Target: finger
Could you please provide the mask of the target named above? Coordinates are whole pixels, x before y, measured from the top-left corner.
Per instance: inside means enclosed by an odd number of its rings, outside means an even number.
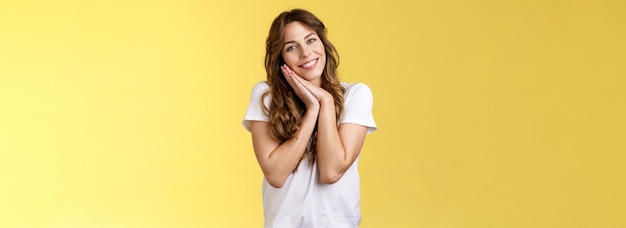
[[[319,100],[312,89],[314,89],[315,88],[310,88],[306,85],[307,83],[312,86],[314,86],[312,84],[303,78],[299,76],[292,70],[287,66],[283,66],[285,67],[283,69],[290,79],[293,84],[291,84],[294,89],[300,98],[304,99],[308,99],[312,100],[319,101]]]
[[[294,90],[298,96],[302,99],[309,99],[314,100],[320,102],[322,94],[321,87],[314,85],[307,80],[303,78],[298,75],[291,69],[287,65],[283,65],[283,70],[288,78],[289,78],[292,84],[291,85]]]
[[[284,65],[283,71],[286,72],[286,75],[290,76],[291,80],[294,82],[300,82],[301,85],[303,80],[305,81],[307,81],[303,79],[303,78],[298,75],[286,65]]]
[[[286,76],[290,80],[292,84],[290,85],[300,87],[300,89],[306,89],[302,82],[303,80],[305,81],[307,80],[305,80],[299,76],[292,70],[286,65],[283,66],[283,71]]]
[[[301,77],[299,77],[295,72],[291,74],[292,76],[292,81],[293,81],[301,86],[305,89],[309,91],[309,92],[313,92],[318,87],[314,85],[307,80]]]
[[[298,82],[305,87],[308,88],[311,86],[315,86],[312,84],[307,80],[303,78],[298,75],[292,70],[287,66],[285,66],[285,70],[292,76],[293,76],[292,80],[295,82]]]
[[[309,96],[310,92],[301,83],[297,81],[300,78],[286,65],[282,65],[281,68],[286,79],[290,85],[294,90],[298,96],[299,97],[303,98],[307,96]]]
[[[292,76],[291,75],[288,70],[288,67],[285,65],[283,65],[282,67],[281,65],[281,69],[285,78],[290,85],[291,87],[295,89],[295,83]]]
[[[317,101],[321,101],[326,92],[326,90],[325,90],[319,86],[313,84],[309,81],[303,78],[295,76],[294,75],[292,80],[293,80],[295,84],[296,84],[304,90],[306,90],[307,94],[311,94]]]
[[[289,74],[297,78],[304,79],[301,77],[290,68],[289,66],[285,65],[284,64],[285,69],[288,73]]]

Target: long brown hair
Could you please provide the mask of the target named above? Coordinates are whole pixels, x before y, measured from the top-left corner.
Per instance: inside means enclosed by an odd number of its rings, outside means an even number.
[[[322,42],[324,46],[326,57],[326,63],[321,78],[321,87],[330,93],[334,99],[336,114],[336,118],[339,119],[343,111],[345,89],[341,85],[337,77],[337,69],[339,62],[339,56],[335,48],[327,38],[327,32],[323,23],[314,15],[308,11],[301,9],[295,9],[283,12],[275,18],[270,28],[266,43],[265,67],[267,74],[267,82],[270,88],[263,96],[262,102],[266,96],[270,96],[271,100],[268,108],[262,103],[263,111],[269,116],[271,127],[271,135],[282,144],[284,142],[293,137],[300,127],[302,118],[306,108],[302,101],[298,98],[293,89],[288,83],[284,77],[280,67],[285,63],[281,53],[283,47],[284,37],[284,29],[286,25],[292,22],[299,22],[315,31]],[[317,126],[313,132],[305,153],[308,158],[311,166],[316,158],[317,132]]]

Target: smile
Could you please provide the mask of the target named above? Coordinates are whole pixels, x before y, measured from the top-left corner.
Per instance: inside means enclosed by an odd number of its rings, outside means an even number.
[[[318,58],[311,60],[297,67],[305,68],[303,69],[308,70],[309,70],[314,68],[317,64],[319,58]]]

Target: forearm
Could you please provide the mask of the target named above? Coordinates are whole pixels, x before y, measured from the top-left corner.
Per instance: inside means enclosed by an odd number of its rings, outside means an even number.
[[[304,154],[318,118],[318,110],[308,110],[303,117],[300,128],[292,138],[282,143],[271,152],[263,164],[263,168],[266,178],[273,183],[272,185],[281,186],[289,175],[298,165],[301,159]]]
[[[317,152],[318,166],[320,170],[320,175],[323,183],[334,183],[339,179],[350,165],[352,160],[347,154],[338,131],[334,103],[331,97],[327,102],[322,102],[318,121]]]

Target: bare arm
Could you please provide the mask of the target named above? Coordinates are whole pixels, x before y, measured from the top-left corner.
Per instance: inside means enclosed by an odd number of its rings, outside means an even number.
[[[250,128],[252,135],[253,146],[257,160],[263,172],[266,179],[270,185],[277,188],[281,188],[289,175],[298,165],[306,149],[309,140],[314,129],[318,114],[318,110],[308,110],[304,116],[300,130],[295,135],[295,137],[288,140],[281,144],[271,136],[270,123],[261,121],[251,121]]]
[[[339,180],[356,159],[359,154],[365,139],[367,132],[367,127],[358,124],[342,123],[337,128],[334,102],[332,97],[329,96],[321,100],[321,106],[318,123],[317,153],[318,165],[320,172],[320,178],[323,183],[328,184],[332,184]]]
[[[288,68],[283,68],[283,72],[287,75],[288,80],[298,95],[305,103],[317,104],[319,108],[319,113],[317,123],[318,128],[317,139],[317,159],[321,182],[325,184],[331,184],[338,181],[358,157],[366,136],[368,128],[362,125],[346,123],[337,126],[334,101],[332,95],[323,89],[298,76]]]
[[[305,103],[306,111],[302,119],[300,129],[295,133],[295,137],[286,141],[281,144],[271,136],[271,126],[269,122],[263,122],[255,121],[251,122],[250,126],[255,154],[266,179],[271,186],[278,188],[282,187],[285,181],[290,174],[298,165],[305,151],[314,129],[318,118],[320,107],[319,101],[301,84],[294,81],[296,75],[286,66],[282,67],[285,78],[292,87],[299,98]]]
[[[332,96],[325,90],[294,74],[290,74],[293,82],[291,87],[301,87],[314,97],[318,103],[320,107],[318,122],[317,145],[316,149],[317,153],[317,160],[322,183],[331,184],[339,180],[357,158],[365,139],[368,127],[356,124],[343,123],[338,128],[336,118],[334,100]]]

